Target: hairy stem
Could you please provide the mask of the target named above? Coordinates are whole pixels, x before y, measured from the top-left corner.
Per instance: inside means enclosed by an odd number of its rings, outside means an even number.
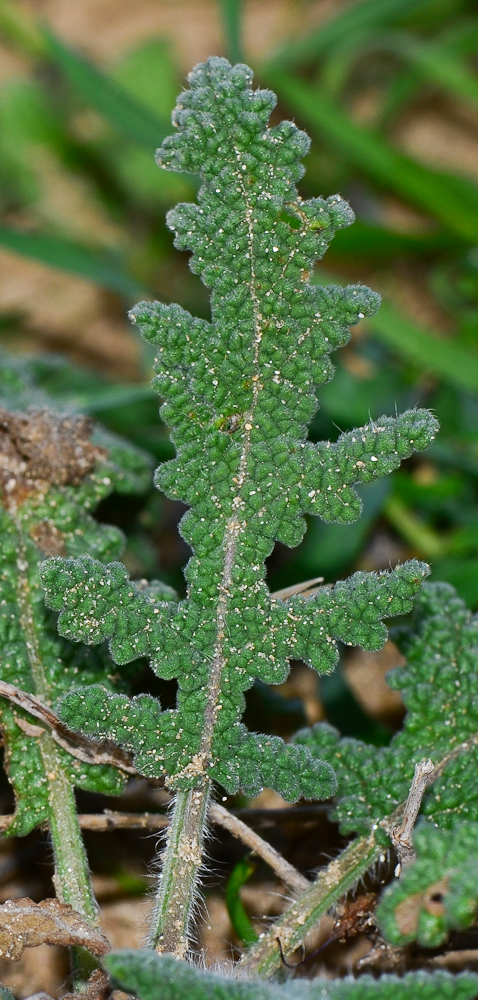
[[[98,910],[90,879],[87,858],[78,821],[75,798],[69,777],[62,763],[58,749],[50,733],[45,731],[39,738],[39,745],[48,784],[49,818],[54,860],[54,883],[57,896],[60,901],[69,904],[93,925],[98,926]],[[34,610],[35,602],[29,575],[28,555],[21,528],[21,523],[17,522],[18,535],[17,584],[17,595],[20,618],[36,694],[46,704],[50,702],[48,684],[41,656]],[[76,982],[86,981],[90,972],[96,967],[96,962],[85,949],[73,949],[72,956]]]
[[[150,942],[158,951],[174,953],[179,958],[184,958],[188,950],[188,927],[196,896],[210,791],[207,769],[219,711],[222,707],[221,686],[227,661],[224,652],[228,616],[240,539],[246,531],[244,491],[247,480],[254,415],[262,385],[258,374],[254,374],[251,405],[244,417],[244,430],[232,504],[232,515],[226,524],[223,543],[224,557],[222,573],[219,586],[215,620],[216,636],[213,659],[210,666],[205,716],[198,754],[185,770],[202,775],[202,785],[190,792],[178,792],[166,847],[153,917]],[[259,355],[263,332],[254,274],[252,210],[246,200],[251,266],[250,290],[254,315],[253,368],[255,373],[259,373]],[[245,196],[243,181],[239,174],[239,179]]]
[[[254,974],[267,978],[279,969],[282,962],[278,939],[282,947],[282,952],[286,957],[302,944],[306,935],[341,897],[354,886],[359,878],[364,875],[374,862],[378,860],[384,848],[376,842],[373,831],[369,836],[354,840],[342,853],[339,858],[335,860],[321,872],[316,880],[304,894],[290,906],[279,920],[275,922],[269,931],[261,935],[257,943],[250,948],[238,964],[237,971],[241,976]]]
[[[49,734],[45,733],[40,742],[41,752],[49,782],[50,830],[54,860],[54,875],[53,880],[57,897],[62,902],[70,905],[94,926],[99,926],[98,908],[91,884],[87,857],[79,826],[74,793],[69,778],[65,773],[60,760],[57,747]],[[79,987],[85,984],[91,972],[97,968],[97,961],[85,948],[73,947],[71,951],[72,970],[75,986]]]
[[[343,851],[341,855],[323,870],[310,888],[293,903],[267,933],[260,936],[259,940],[243,957],[237,967],[239,973],[255,974],[266,977],[274,973],[281,966],[281,955],[278,943],[280,939],[283,954],[287,956],[304,941],[305,936],[343,895],[348,892],[383,854],[385,848],[376,842],[375,834],[373,829],[368,836],[356,839]],[[459,755],[478,743],[478,733],[474,733],[466,740],[457,745],[434,766],[430,760],[420,763],[419,772],[425,766],[427,784],[431,785],[442,773],[448,763]],[[407,813],[408,800],[398,804],[393,812],[377,825],[393,839],[393,833],[397,823],[402,822]]]
[[[74,794],[70,781],[63,771],[56,746],[48,734],[41,738],[41,752],[49,780],[50,828],[55,864],[54,883],[57,896],[60,901],[70,905],[92,924],[98,925],[98,909],[91,885],[86,854],[80,831]]]
[[[210,793],[210,781],[205,781],[200,788],[178,792],[176,798],[166,843],[151,926],[149,944],[159,952],[173,953],[177,958],[184,959],[188,951],[188,932],[196,895],[198,875],[202,862],[203,845]]]

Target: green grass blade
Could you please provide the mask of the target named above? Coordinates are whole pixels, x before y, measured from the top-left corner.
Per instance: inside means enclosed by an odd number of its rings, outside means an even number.
[[[240,898],[240,889],[249,879],[257,867],[249,854],[240,860],[235,866],[226,884],[225,897],[226,905],[232,926],[240,941],[246,945],[253,944],[259,939]]]
[[[129,299],[142,293],[140,284],[127,274],[123,269],[120,261],[88,247],[65,238],[44,233],[22,232],[4,225],[0,229],[0,246],[15,253],[31,258],[54,268],[87,280],[101,287],[122,295]]]
[[[374,336],[406,360],[415,364],[423,370],[437,376],[461,389],[478,391],[478,356],[466,350],[454,341],[438,337],[420,327],[392,306],[389,302],[383,301],[377,315],[368,319],[368,325]]]
[[[332,47],[344,39],[364,30],[377,30],[402,20],[408,14],[417,12],[429,6],[429,0],[364,0],[360,3],[349,3],[336,16],[317,29],[295,40],[290,41],[275,54],[267,65],[267,69],[284,70],[291,69],[308,61],[314,60],[328,53]]]
[[[169,122],[162,121],[141,102],[136,99],[88,60],[65,44],[49,30],[43,32],[47,47],[48,57],[78,96],[98,112],[115,128],[128,139],[146,148],[152,153],[170,130]]]
[[[244,0],[219,0],[219,4],[226,44],[226,54],[231,63],[243,62],[244,60],[242,41],[242,17]]]
[[[375,315],[367,318],[367,326],[375,338],[392,350],[406,362],[414,364],[422,371],[429,373],[462,390],[478,391],[478,355],[466,350],[455,341],[439,337],[421,327],[386,300],[382,300],[380,307]],[[323,285],[340,283],[341,278],[322,269],[315,274],[314,282]]]
[[[396,150],[383,138],[374,132],[356,124],[337,103],[333,101],[318,87],[313,88],[287,74],[275,69],[268,73],[268,82],[312,131],[326,140],[343,157],[382,187],[394,191],[444,224],[454,233],[468,241],[475,242],[478,229],[478,190],[464,178],[451,176],[424,166]]]
[[[421,258],[439,253],[445,250],[459,252],[463,249],[460,240],[445,230],[426,232],[403,232],[371,224],[357,217],[354,225],[347,229],[338,231],[328,251],[329,260],[338,257],[347,258],[349,263],[351,256],[378,258],[383,261],[398,256],[409,255]]]
[[[409,62],[420,70],[422,74],[453,96],[473,105],[478,104],[478,80],[466,67],[464,63],[442,44],[426,40],[414,38],[409,35],[396,32],[388,39],[384,39],[383,44],[385,48],[401,55]],[[382,47],[382,42],[378,38],[378,47]]]

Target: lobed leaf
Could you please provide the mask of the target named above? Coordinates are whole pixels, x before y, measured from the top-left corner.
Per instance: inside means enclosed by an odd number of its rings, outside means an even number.
[[[424,586],[415,603],[410,625],[394,631],[394,639],[407,658],[406,666],[394,669],[388,676],[388,684],[401,692],[407,711],[402,730],[393,738],[389,746],[378,748],[350,738],[342,738],[331,726],[321,723],[297,734],[294,740],[334,765],[338,783],[338,798],[331,815],[340,822],[343,831],[366,834],[406,799],[416,763],[429,756],[440,771],[427,791],[422,806],[422,812],[443,829],[453,829],[460,818],[478,820],[476,793],[476,767],[478,760],[478,709],[475,692],[478,676],[478,616],[470,613],[450,585],[431,583]]]
[[[186,610],[184,601],[178,605],[157,601],[130,582],[120,562],[106,566],[87,557],[77,560],[51,559],[42,566],[42,580],[49,605],[61,610],[58,625],[60,633],[70,639],[97,643],[109,638],[110,652],[119,664],[149,653],[155,673],[164,678],[177,677],[179,684],[178,708],[161,713],[158,702],[143,695],[128,703],[127,699],[93,688],[68,694],[57,707],[68,727],[120,743],[135,754],[135,764],[144,774],[158,776],[168,773],[180,787],[193,776],[189,764],[199,713],[204,710],[204,689],[208,684],[201,661],[202,635],[192,635],[183,652],[181,626]],[[287,800],[333,793],[335,786],[330,768],[312,759],[308,749],[284,745],[282,739],[251,734],[237,721],[243,709],[243,691],[252,685],[255,671],[266,682],[284,677],[289,656],[300,657],[321,672],[331,670],[338,659],[337,640],[360,643],[366,648],[380,648],[387,637],[382,618],[407,612],[428,568],[423,564],[413,561],[383,574],[358,573],[332,587],[323,587],[311,598],[294,597],[286,602],[269,600],[269,610],[277,635],[264,637],[257,653],[245,619],[241,624],[243,635],[235,640],[243,646],[242,671],[226,671],[227,696],[222,699],[222,716],[217,725],[208,765],[211,776],[232,792],[241,787],[250,794],[256,794],[262,786],[275,787]],[[279,664],[274,661],[282,646],[283,674],[278,674]],[[273,663],[266,663],[267,648],[273,650]],[[251,647],[249,658],[244,654],[248,639]]]

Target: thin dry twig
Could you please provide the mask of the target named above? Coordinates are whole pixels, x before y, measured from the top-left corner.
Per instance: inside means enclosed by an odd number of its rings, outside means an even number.
[[[264,840],[241,820],[219,804],[213,804],[210,808],[210,818],[214,823],[223,827],[248,846],[269,865],[282,881],[286,885],[295,893],[305,892],[310,886],[310,882],[293,866],[282,857],[279,852]]]
[[[57,742],[72,755],[89,763],[112,765],[129,774],[138,775],[128,756],[117,748],[107,750],[76,733],[70,732],[52,711],[37,698],[13,685],[0,681],[0,695],[46,724]],[[212,821],[223,827],[240,839],[265,861],[285,884],[296,893],[305,891],[311,884],[270,845],[244,823],[221,806],[212,804],[210,814]],[[106,812],[99,815],[79,815],[79,822],[82,829],[107,830],[114,828],[139,828],[156,830],[168,825],[168,817],[158,815]],[[27,722],[23,719],[18,719],[19,724],[32,736],[40,736],[44,730]],[[6,829],[12,820],[13,816],[2,816],[0,820],[0,829]],[[307,582],[312,585],[316,580]]]
[[[286,587],[271,593],[271,598],[278,600],[285,600],[298,594],[302,594],[307,597],[312,596],[319,588],[314,585],[324,583],[324,577],[316,577],[306,581]]]
[[[448,968],[456,972],[464,970],[471,971],[478,971],[478,950],[473,948],[459,949],[454,948],[442,954],[428,957],[426,963],[426,967],[434,968]]]
[[[78,819],[81,828],[101,832],[116,829],[144,829],[152,832],[166,828],[169,824],[169,817],[163,814],[141,813],[131,813],[108,810],[101,814],[79,814]]]
[[[302,875],[269,844],[242,821],[220,805],[212,804],[209,818],[216,824],[226,829],[249,847],[268,864],[285,885],[295,893],[304,892],[310,885],[309,881]],[[169,817],[163,814],[145,813],[132,813],[106,810],[100,814],[78,814],[78,821],[81,828],[98,832],[110,831],[114,829],[142,829],[153,832],[166,828],[169,824]],[[0,831],[7,829],[14,819],[13,815],[0,816]]]
[[[425,791],[435,769],[432,762],[430,758],[416,764],[413,778],[408,797],[406,803],[401,824],[392,828],[390,834],[392,842],[397,852],[399,863],[396,870],[397,877],[403,868],[411,864],[415,859],[415,852],[413,846],[413,832]]]
[[[169,818],[163,814],[139,813],[130,813],[105,810],[102,814],[78,814],[78,823],[82,829],[100,832],[110,831],[114,829],[143,829],[153,832],[169,826]],[[0,816],[0,832],[7,829],[15,818],[13,814]],[[41,828],[45,827],[44,823]]]

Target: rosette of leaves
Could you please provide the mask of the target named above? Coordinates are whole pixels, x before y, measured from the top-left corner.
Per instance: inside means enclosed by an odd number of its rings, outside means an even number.
[[[300,979],[284,984],[269,984],[256,979],[234,979],[193,968],[168,956],[159,956],[153,952],[124,950],[110,953],[102,962],[110,974],[114,985],[135,995],[140,1000],[406,1000],[417,997],[423,1000],[474,1000],[478,986],[478,974],[466,973],[454,977],[445,972],[421,973],[410,973],[402,977],[387,974],[378,980],[366,975],[354,980],[350,977],[334,981],[318,978],[311,981]]]
[[[416,855],[414,862],[405,868],[400,878],[384,891],[376,912],[378,923],[386,938],[395,946],[402,946],[414,941],[425,947],[435,948],[441,945],[451,930],[462,930],[472,925],[476,920],[478,909],[478,874],[476,862],[476,847],[478,835],[478,822],[457,822],[452,830],[439,829],[429,822],[421,820],[414,832],[413,844]]]
[[[366,836],[376,826],[378,837],[385,819],[406,799],[416,763],[430,757],[435,767],[435,776],[424,797],[421,811],[442,829],[453,829],[457,821],[464,819],[478,821],[478,788],[476,778],[478,762],[478,707],[475,694],[478,680],[478,617],[470,612],[451,586],[443,583],[425,584],[416,600],[409,626],[394,630],[393,638],[407,659],[406,665],[395,669],[388,674],[387,681],[390,687],[401,692],[407,712],[402,728],[386,747],[378,748],[351,738],[341,738],[339,733],[329,725],[321,723],[296,735],[295,741],[308,748],[321,759],[326,758],[334,766],[338,783],[337,799],[332,810],[332,818],[338,821],[344,833],[357,832]]]
[[[286,746],[278,737],[249,733],[241,722],[245,692],[257,678],[272,685],[285,681],[291,658],[299,658],[320,672],[333,670],[339,640],[377,650],[387,637],[382,619],[407,611],[428,569],[415,561],[383,574],[360,573],[307,599],[273,600],[265,584],[265,561],[277,540],[294,547],[304,537],[306,513],[345,524],[359,517],[361,504],[354,486],[388,473],[415,450],[426,447],[436,434],[436,420],[420,409],[377,421],[318,446],[307,441],[307,427],[317,409],[316,388],[333,375],[329,354],[350,339],[349,327],[377,310],[379,297],[363,286],[312,286],[310,272],[337,230],[352,223],[353,213],[340,196],[302,200],[296,189],[310,141],[293,123],[267,124],[277,99],[270,91],[252,89],[252,71],[215,57],[195,68],[172,116],[177,133],[166,140],[156,156],[161,168],[199,173],[203,181],[196,204],[181,204],[167,216],[177,247],[192,251],[191,267],[211,290],[211,322],[196,318],[177,305],[141,303],[131,314],[146,339],[157,346],[155,385],[165,400],[161,416],[171,426],[177,457],[161,466],[155,477],[158,488],[190,505],[180,527],[194,554],[186,567],[187,598],[178,605],[155,604],[150,595],[139,592],[118,562],[106,568],[91,559],[50,560],[41,571],[49,605],[60,611],[59,630],[65,637],[95,643],[107,638],[117,664],[148,653],[158,676],[178,679],[177,708],[163,712],[158,702],[144,695],[134,701],[89,688],[62,699],[61,714],[70,727],[114,739],[134,752],[136,767],[146,775],[166,775],[169,787],[179,790],[178,807],[186,809],[179,824],[191,832],[188,846],[177,847],[173,877],[181,883],[178,857],[197,863],[209,789],[213,779],[230,792],[256,793],[266,785],[289,799],[328,797],[336,787],[332,768],[299,744]],[[163,909],[179,920],[163,878]],[[183,885],[176,898],[180,907],[191,893]],[[179,948],[177,927],[165,950]]]
[[[86,547],[102,560],[122,553],[124,541],[121,531],[94,521],[89,512],[111,491],[145,490],[149,473],[149,460],[133,448],[111,439],[99,434],[92,438],[93,424],[88,418],[41,409],[17,412],[1,408],[0,413],[0,521],[1,525],[0,578],[1,679],[37,696],[46,705],[51,707],[64,692],[76,686],[100,681],[111,687],[116,677],[105,654],[72,644],[57,635],[55,617],[44,605],[37,564],[49,554],[80,554]],[[7,771],[16,796],[15,816],[8,833],[25,834],[37,824],[50,820],[52,783],[57,787],[60,773],[75,786],[113,794],[121,788],[121,778],[114,768],[86,764],[53,744],[50,734],[33,724],[29,715],[2,698],[0,710]]]

